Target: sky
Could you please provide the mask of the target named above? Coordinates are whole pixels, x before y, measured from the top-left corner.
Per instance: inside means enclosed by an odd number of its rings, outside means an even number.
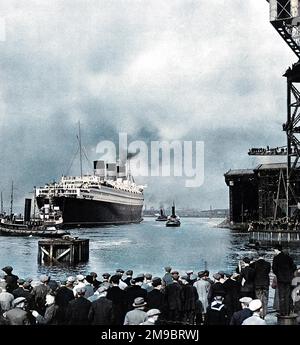
[[[79,173],[78,159],[68,170],[77,147],[77,122],[81,122],[83,145],[90,161],[101,158],[96,151],[97,144],[103,140],[117,141],[119,131],[128,133],[129,141],[142,140],[148,144],[156,140],[204,141],[204,184],[196,188],[185,188],[185,177],[137,177],[135,181],[148,186],[145,190],[145,202],[147,206],[168,206],[174,199],[179,207],[207,209],[228,207],[228,193],[223,174],[230,169],[256,167],[263,159],[247,156],[248,149],[252,147],[285,145],[285,137],[282,128],[286,112],[286,84],[282,74],[297,58],[269,22],[269,9],[266,1],[246,0],[99,0],[95,1],[43,0],[0,0],[0,189],[8,206],[11,181],[14,180],[16,203],[22,205],[24,196],[29,196],[34,186],[41,186],[50,181],[59,179],[63,173]],[[84,172],[90,171],[90,163],[84,162]]]

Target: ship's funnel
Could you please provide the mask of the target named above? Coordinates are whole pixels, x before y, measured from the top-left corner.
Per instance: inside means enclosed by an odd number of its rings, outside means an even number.
[[[172,209],[172,217],[175,217],[176,216],[175,211],[175,204],[173,204]]]
[[[27,199],[26,197],[25,201],[24,216],[24,222],[26,223],[30,221],[31,217],[31,199]]]
[[[97,160],[93,162],[94,164],[94,173],[95,175],[100,177],[102,179],[106,178],[105,177],[105,162],[102,160]]]
[[[294,18],[298,16],[299,14],[299,0],[269,0],[270,6],[270,21],[285,20]]]
[[[120,178],[125,179],[126,177],[126,169],[125,165],[118,164],[117,167],[117,177]]]
[[[116,180],[117,174],[116,163],[107,163],[106,166],[107,174],[107,178],[110,180]]]

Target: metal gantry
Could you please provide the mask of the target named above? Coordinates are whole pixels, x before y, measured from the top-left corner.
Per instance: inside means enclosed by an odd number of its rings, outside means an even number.
[[[287,164],[285,178],[285,184],[281,184],[285,186],[286,202],[286,214],[289,218],[291,214],[291,205],[298,205],[299,201],[299,197],[298,188],[299,182],[295,173],[295,169],[297,168],[300,156],[300,141],[298,137],[300,133],[300,93],[298,85],[300,82],[300,60],[290,68],[290,66],[284,75],[287,81],[287,119],[283,126],[283,131],[285,131],[288,145],[275,148],[254,148],[249,150],[248,155],[262,156],[271,155],[273,156],[278,155],[287,157]],[[300,0],[267,0],[270,6],[270,22],[294,53],[300,59]],[[280,185],[283,178],[282,170],[278,179],[278,190],[280,189]],[[278,199],[276,205],[276,211],[274,216],[276,219],[277,205]]]

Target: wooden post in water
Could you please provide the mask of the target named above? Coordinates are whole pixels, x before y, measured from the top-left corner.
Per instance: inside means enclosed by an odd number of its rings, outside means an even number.
[[[69,236],[66,236],[61,239],[43,239],[38,242],[38,264],[45,264],[49,263],[58,264],[63,263],[76,264],[80,262],[84,262],[88,261],[89,257],[89,239],[83,239],[73,238]]]

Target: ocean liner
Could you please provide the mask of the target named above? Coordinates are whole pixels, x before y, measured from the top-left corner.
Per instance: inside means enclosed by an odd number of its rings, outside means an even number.
[[[102,160],[94,161],[94,169],[93,174],[82,175],[81,143],[80,128],[79,126],[80,170],[80,176],[63,176],[60,181],[47,184],[43,187],[35,188],[35,195],[38,208],[46,210],[50,208],[58,209],[61,213],[63,221],[63,227],[85,227],[114,224],[138,223],[142,221],[142,211],[144,199],[143,191],[144,187],[136,184],[130,173],[130,169],[126,172],[126,163],[106,163]]]
[[[94,174],[75,177],[63,176],[59,183],[51,183],[36,189],[36,200],[39,210],[47,205],[51,205],[59,209],[62,213],[63,223],[64,227],[83,226],[94,226],[110,224],[120,224],[141,222],[144,197],[143,196],[143,186],[136,185],[132,177],[125,175],[122,167],[112,163],[106,164],[102,161],[94,161]]]

